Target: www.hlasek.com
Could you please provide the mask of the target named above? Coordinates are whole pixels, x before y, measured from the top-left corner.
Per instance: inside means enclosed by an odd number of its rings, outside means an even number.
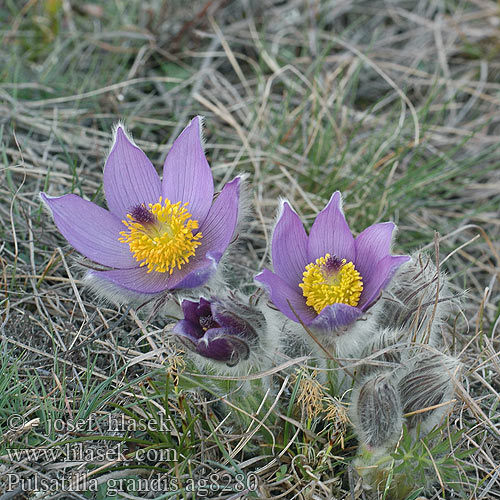
[[[18,462],[24,460],[31,462],[55,462],[62,459],[66,462],[109,462],[116,461],[122,463],[135,462],[152,462],[156,463],[165,462],[179,462],[179,454],[177,450],[173,448],[140,448],[127,456],[125,451],[127,447],[127,442],[111,442],[101,441],[99,442],[93,442],[91,447],[87,442],[67,443],[50,447],[24,448],[12,448],[5,450],[9,460]]]
[[[105,481],[106,495],[112,497],[122,493],[168,492],[175,491],[190,493],[195,493],[198,498],[204,497],[219,492],[234,493],[256,491],[258,486],[258,478],[254,473],[232,475],[226,472],[211,474],[205,478],[196,479],[189,478],[184,481],[180,482],[177,477],[164,474],[158,474],[145,478],[134,477],[130,478],[108,479]],[[60,477],[61,478],[42,476],[37,474],[29,479],[16,474],[7,474],[7,492],[16,490],[36,492],[97,492],[100,488],[99,480],[95,478],[87,478],[85,474],[76,474],[68,478]]]

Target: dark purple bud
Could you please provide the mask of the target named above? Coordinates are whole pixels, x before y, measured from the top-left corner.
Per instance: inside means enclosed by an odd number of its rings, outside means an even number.
[[[156,218],[148,208],[144,204],[140,204],[133,207],[132,208],[129,213],[134,220],[135,221],[143,225],[152,224],[156,223]]]
[[[225,363],[229,366],[233,366],[249,358],[252,346],[258,341],[258,335],[256,329],[263,326],[265,319],[261,312],[248,305],[234,298],[223,300],[215,298],[208,300],[200,298],[198,302],[183,300],[182,305],[184,319],[178,322],[173,329],[173,334],[190,350],[206,358]]]

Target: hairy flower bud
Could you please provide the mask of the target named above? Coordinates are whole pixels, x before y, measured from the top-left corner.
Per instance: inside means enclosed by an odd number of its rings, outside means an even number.
[[[352,410],[356,431],[361,442],[370,450],[386,449],[395,443],[401,434],[402,423],[401,405],[398,392],[388,372],[367,380],[354,394]]]
[[[369,341],[361,353],[360,357],[364,362],[358,371],[360,377],[370,374],[374,374],[378,372],[397,367],[401,361],[406,338],[408,334],[405,330],[386,328],[374,330]]]
[[[421,352],[413,358],[409,372],[401,378],[398,385],[404,414],[408,414],[406,421],[410,429],[416,428],[420,422],[424,432],[428,431],[441,420],[444,414],[450,411],[451,405],[446,403],[451,401],[453,394],[453,380],[459,367],[458,360],[440,353]]]
[[[429,343],[435,345],[438,341],[439,328],[445,316],[449,313],[453,299],[450,294],[447,283],[446,275],[437,269],[430,255],[417,252],[411,256],[411,261],[404,264],[398,271],[383,296],[378,311],[378,323],[379,327],[400,328],[406,328],[412,332],[409,340],[420,343]]]
[[[182,309],[185,317],[174,326],[173,332],[185,347],[205,358],[224,363],[229,366],[234,366],[240,362],[249,358],[252,348],[258,341],[258,331],[265,326],[265,319],[261,312],[233,296],[225,299],[212,298],[208,300],[201,298],[197,301],[183,300]]]

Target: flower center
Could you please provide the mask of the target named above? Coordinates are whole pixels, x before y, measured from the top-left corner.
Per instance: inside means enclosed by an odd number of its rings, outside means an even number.
[[[319,258],[314,262],[307,265],[303,274],[303,281],[299,285],[302,289],[304,298],[306,297],[306,304],[313,307],[318,314],[327,306],[336,303],[341,303],[353,306],[357,306],[363,287],[362,278],[352,262],[347,263],[346,259],[340,259],[327,253],[324,257]]]
[[[208,329],[221,327],[220,326],[214,319],[212,315],[208,315],[206,316],[201,316],[199,319],[199,324],[205,333]]]
[[[123,222],[127,226],[127,230],[120,233],[119,242],[128,243],[131,252],[140,265],[148,267],[148,273],[152,271],[172,273],[175,268],[179,269],[188,262],[190,257],[195,256],[195,249],[202,243],[198,241],[203,235],[199,232],[193,235],[193,231],[199,227],[198,221],[191,219],[191,214],[186,210],[187,203],[181,205],[181,201],[173,204],[167,199],[160,198],[159,203],[150,204],[148,209],[144,204],[133,207]]]

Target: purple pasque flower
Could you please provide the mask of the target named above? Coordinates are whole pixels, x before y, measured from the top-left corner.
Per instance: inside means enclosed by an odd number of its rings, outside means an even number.
[[[172,332],[188,349],[206,358],[225,363],[229,366],[234,366],[241,361],[249,358],[251,351],[252,345],[256,343],[258,336],[255,326],[259,328],[265,321],[263,316],[259,311],[255,310],[244,304],[228,300],[224,301],[214,298],[209,300],[200,297],[199,301],[182,300],[182,309],[185,317],[175,325]]]
[[[267,289],[274,304],[281,312],[294,321],[300,321],[314,329],[324,331],[334,331],[353,322],[361,316],[373,305],[400,265],[409,260],[408,256],[391,256],[390,251],[392,236],[395,225],[390,222],[375,224],[367,228],[354,238],[345,219],[341,206],[341,194],[337,191],[332,196],[325,208],[318,214],[308,236],[299,217],[292,209],[288,202],[283,202],[280,215],[272,236],[272,258],[274,273],[266,269],[254,278]]]
[[[238,218],[240,187],[240,176],[227,183],[213,202],[214,187],[212,174],[204,153],[201,140],[201,117],[195,117],[174,142],[164,163],[162,180],[143,151],[132,142],[121,125],[117,127],[112,148],[105,165],[103,181],[108,211],[74,194],[52,198],[41,192],[41,197],[50,209],[58,229],[71,245],[87,258],[111,269],[101,271],[91,270],[90,276],[119,291],[140,294],[156,294],[167,290],[199,287],[212,277],[222,255],[233,238]]]

